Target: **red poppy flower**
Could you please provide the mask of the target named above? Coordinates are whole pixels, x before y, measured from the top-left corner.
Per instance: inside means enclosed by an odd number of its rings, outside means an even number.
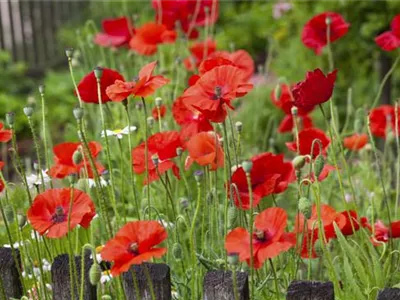
[[[253,207],[257,206],[261,199],[273,193],[280,193],[286,190],[289,184],[295,180],[294,168],[291,162],[285,162],[283,155],[275,155],[269,152],[257,155],[252,158],[253,166],[250,173],[253,195]],[[227,184],[228,194],[233,193],[233,198],[236,206],[242,209],[246,210],[250,208],[250,204],[249,191],[245,172],[241,166],[232,175],[230,182]]]
[[[191,56],[183,60],[184,65],[189,71],[193,71],[196,69],[195,68],[199,67],[202,61],[206,58],[212,53],[216,51],[216,42],[210,39],[207,40],[203,42],[200,42],[196,43],[189,48],[190,52],[191,52]]]
[[[4,181],[0,179],[0,192],[2,192],[4,190],[5,186],[5,185]],[[0,171],[2,170],[5,164],[3,161],[0,161]]]
[[[133,221],[135,222],[130,222],[123,226],[112,239],[107,242],[101,252],[102,259],[114,263],[111,269],[111,276],[117,276],[121,273],[128,271],[131,265],[137,265],[149,260],[154,257],[159,258],[163,256],[168,249],[155,247],[167,238],[167,233],[161,224],[156,221]]]
[[[394,17],[391,23],[391,30],[385,32],[381,34],[377,37],[376,36],[375,41],[380,48],[386,51],[391,51],[396,49],[400,47],[400,14]]]
[[[336,79],[337,69],[325,76],[324,74],[320,69],[316,69],[311,72],[307,72],[306,79],[297,83],[294,87],[292,91],[293,96],[294,100],[294,105],[300,109],[311,109],[315,106],[323,103],[329,100],[332,95],[334,86]]]
[[[385,243],[388,242],[390,238],[399,238],[400,236],[400,221],[396,221],[391,223],[390,225],[390,229],[380,220],[377,220],[374,226],[375,235],[371,238],[372,243],[376,246],[380,246],[383,241]],[[372,231],[372,227],[368,228]],[[391,233],[390,235],[390,230],[391,228]],[[365,226],[363,227],[367,227],[369,226]]]
[[[229,254],[239,254],[239,261],[246,261],[250,266],[250,260],[253,256],[253,265],[256,269],[260,268],[265,260],[273,258],[295,246],[296,242],[295,233],[286,233],[285,229],[287,225],[287,213],[281,208],[275,207],[273,208],[268,208],[256,216],[254,226],[255,228],[252,239],[253,249],[253,253],[250,253],[250,235],[245,228],[236,228],[227,235],[225,243],[225,248]]]
[[[339,214],[345,217],[345,222],[342,228],[341,229],[342,234],[346,236],[354,234],[354,232],[359,230],[360,228],[361,221],[358,217],[357,212],[353,210],[349,210],[351,211],[344,211]]]
[[[34,229],[42,235],[45,235],[49,238],[59,238],[65,236],[69,229],[74,229],[78,224],[84,228],[88,228],[92,219],[95,215],[95,207],[89,195],[78,189],[63,188],[61,189],[50,189],[36,196],[27,214],[28,219]],[[71,195],[72,197],[72,208],[70,212]],[[68,227],[68,217],[70,220],[70,227]]]
[[[301,38],[304,45],[309,48],[313,50],[316,54],[320,54],[323,48],[327,45],[328,41],[327,36],[328,26],[330,30],[330,43],[332,43],[340,38],[345,35],[348,31],[350,24],[346,23],[344,19],[340,14],[333,12],[324,12],[326,13],[319,14],[315,16],[306,23],[303,29]],[[328,17],[330,20],[330,25],[326,25]]]
[[[319,176],[318,177],[318,181],[321,182],[327,178],[329,176],[330,172],[335,170],[337,169],[333,166],[328,164],[325,164]],[[315,176],[313,172],[306,178],[309,178],[313,183],[315,180]]]
[[[165,132],[160,132],[153,135],[148,139],[148,164],[149,182],[146,177],[143,182],[146,185],[160,178],[158,177],[171,169],[174,175],[179,179],[179,169],[171,159],[177,156],[176,151],[177,147],[182,147],[179,134],[177,131],[163,131]],[[145,144],[144,142],[132,150],[133,166],[134,172],[137,174],[142,174],[146,173],[145,150]],[[152,157],[157,154],[159,160],[157,168],[154,163]]]
[[[292,107],[294,107],[294,101],[290,86],[286,84],[280,84],[280,89],[281,91],[279,99],[277,99],[275,94],[275,90],[272,90],[270,96],[273,104],[280,109],[287,115],[292,115]],[[303,116],[304,116],[311,112],[314,108],[315,107],[312,106],[308,107],[298,107],[298,115]]]
[[[210,121],[219,123],[224,121],[227,115],[226,106],[234,109],[230,102],[235,98],[244,96],[253,88],[252,84],[243,82],[240,69],[232,66],[221,66],[213,69],[205,74],[192,86],[187,89],[182,96],[184,100],[185,105],[202,113]]]
[[[4,124],[0,122],[0,142],[3,143],[9,142],[12,138],[12,130],[10,130],[4,129]]]
[[[165,116],[167,109],[166,105],[161,105],[159,108],[155,107],[152,111],[152,115],[155,120],[158,120],[160,115],[160,118],[163,118]],[[158,111],[159,109],[159,113]]]
[[[181,138],[182,144],[186,144],[187,141],[193,136],[200,132],[205,132],[214,130],[209,121],[199,112],[189,109],[184,103],[184,101],[180,96],[173,104],[172,110],[173,116],[177,124],[181,126],[180,136]]]
[[[136,28],[136,33],[129,43],[130,48],[136,51],[137,53],[148,56],[155,54],[157,51],[157,45],[164,43],[171,43],[175,42],[177,35],[175,31],[168,30],[166,26],[162,24],[150,23],[143,24],[140,28]]]
[[[130,42],[129,41],[134,33],[133,27],[130,21],[125,17],[120,17],[113,19],[103,19],[102,24],[103,32],[97,33],[94,39],[94,42],[99,45],[105,47],[118,47],[126,45]]]
[[[311,149],[314,140],[319,140],[322,145],[322,152],[321,154],[325,155],[328,147],[330,143],[330,140],[322,130],[315,128],[309,128],[303,130],[299,132],[298,136],[299,140],[299,149],[297,149],[297,141],[286,143],[287,148],[291,151],[295,152],[299,152],[300,155],[311,155],[315,158],[320,153],[319,146],[317,142],[314,143],[314,147]]]
[[[354,135],[344,138],[344,139],[343,143],[344,147],[350,150],[359,150],[363,148],[368,142],[368,138],[367,134],[352,134]]]
[[[49,175],[54,178],[63,178],[71,174],[78,174],[78,175],[82,172],[86,173],[87,169],[89,179],[94,177],[94,175],[90,163],[89,158],[84,157],[79,164],[74,164],[73,160],[73,156],[76,151],[83,151],[81,143],[66,142],[56,145],[53,149],[55,165],[51,167],[49,171]],[[89,143],[89,148],[92,156],[95,160],[102,148],[100,144],[94,141]],[[101,174],[105,170],[103,166],[99,163],[95,162],[98,174]]]
[[[109,98],[113,101],[120,102],[124,100],[131,95],[141,97],[146,97],[152,94],[159,88],[163,86],[169,82],[169,80],[161,75],[157,75],[153,76],[153,72],[157,64],[157,60],[146,65],[139,71],[139,75],[137,80],[130,82],[126,82],[118,80],[111,86],[107,87],[106,92]]]
[[[395,126],[396,121],[395,108],[389,105],[382,105],[378,107],[373,109],[372,109],[369,115],[370,126],[371,132],[374,136],[381,137],[385,138],[387,133],[388,129],[391,129],[393,134],[397,133],[396,132],[396,124]],[[398,109],[397,124],[398,122],[397,128],[397,132],[400,132],[400,109]]]
[[[189,155],[186,161],[186,170],[195,162],[202,166],[210,166],[210,169],[213,170],[224,167],[224,152],[218,140],[218,136],[213,132],[200,132],[190,138],[186,145]]]
[[[286,115],[282,121],[281,122],[278,128],[278,132],[284,133],[287,132],[292,132],[295,127],[294,124],[294,120],[292,115]],[[311,128],[313,127],[313,123],[311,118],[307,115],[303,116],[299,115],[298,117],[297,115],[298,125],[300,130],[304,129]]]
[[[94,71],[92,71],[84,77],[78,85],[78,90],[82,101],[88,103],[92,103],[99,104],[97,85],[97,80],[95,76]],[[102,104],[111,101],[111,100],[106,93],[106,89],[110,86],[114,84],[116,80],[124,81],[124,77],[116,71],[111,69],[103,68],[103,72],[100,81],[100,90]]]

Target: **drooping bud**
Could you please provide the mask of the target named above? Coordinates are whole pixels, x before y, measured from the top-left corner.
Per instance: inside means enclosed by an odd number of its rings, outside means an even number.
[[[9,112],[7,113],[6,114],[6,121],[10,128],[13,128],[13,126],[15,122],[15,113],[13,112]]]
[[[33,108],[30,106],[25,106],[23,109],[25,115],[29,118],[33,115]]]
[[[94,70],[94,74],[98,82],[102,77],[103,73],[103,68],[101,67],[96,67]]]
[[[227,260],[230,265],[234,266],[238,265],[239,261],[239,257],[237,253],[231,253],[229,254],[228,255]]]
[[[163,102],[162,98],[161,97],[157,97],[155,100],[155,103],[156,107],[160,108]]]
[[[246,173],[250,173],[252,169],[253,165],[253,162],[250,160],[245,160],[247,161],[243,161],[242,164],[243,169],[245,172]]]
[[[302,169],[305,166],[306,162],[306,156],[302,155],[298,155],[300,156],[296,156],[293,160],[292,163],[295,169],[298,170]]]
[[[312,204],[310,200],[309,199],[305,197],[301,197],[299,200],[298,207],[299,211],[308,219],[311,217],[312,209]]]
[[[91,284],[95,286],[96,285],[97,285],[101,278],[102,271],[100,265],[94,262],[90,268],[89,273],[89,279]]]
[[[81,150],[77,149],[79,150],[77,150],[73,153],[72,160],[75,165],[77,165],[81,163],[83,159],[83,155],[81,151]]]
[[[198,170],[194,172],[194,176],[197,183],[200,183],[202,179],[204,174],[203,171],[199,170]]]
[[[173,258],[174,256],[175,260],[180,261],[182,258],[183,257],[182,252],[182,247],[180,243],[174,243],[172,251],[173,255]]]
[[[84,113],[83,108],[82,108],[78,106],[73,109],[73,114],[76,120],[78,121],[82,120]]]
[[[65,51],[65,53],[67,57],[69,60],[72,59],[74,51],[74,49],[72,48],[66,48]]]
[[[4,207],[4,211],[5,217],[8,223],[10,223],[14,222],[14,211],[11,205],[5,205]]]
[[[243,126],[242,122],[238,121],[235,123],[235,126],[236,130],[239,134],[240,133],[242,132]]]
[[[235,206],[230,206],[228,209],[227,215],[228,227],[230,228],[234,228],[236,224],[236,221],[238,217],[238,211]]]
[[[314,172],[315,178],[318,178],[320,175],[324,167],[325,163],[325,159],[323,155],[321,154],[319,154],[316,158],[314,162]]]

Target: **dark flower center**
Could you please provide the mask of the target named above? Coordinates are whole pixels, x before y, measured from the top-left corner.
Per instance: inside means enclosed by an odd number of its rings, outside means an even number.
[[[129,252],[134,255],[138,255],[139,254],[138,249],[139,247],[137,243],[135,241],[133,244],[132,242],[129,246],[128,251]]]
[[[65,221],[67,216],[66,215],[63,207],[62,206],[58,206],[57,208],[56,206],[55,212],[52,216],[52,221],[55,223],[61,223]]]
[[[139,76],[135,76],[132,80],[134,82],[140,81],[138,80],[140,79]]]
[[[265,231],[257,229],[255,229],[254,232],[254,236],[257,241],[262,242],[267,242],[271,240],[272,238],[272,236],[270,232],[269,231]]]
[[[212,100],[219,100],[221,98],[222,94],[222,87],[218,86],[216,86],[214,92],[214,94],[212,96]]]

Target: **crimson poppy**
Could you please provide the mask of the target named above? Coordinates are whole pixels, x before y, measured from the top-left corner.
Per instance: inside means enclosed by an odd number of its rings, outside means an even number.
[[[295,105],[294,104],[294,100],[291,89],[290,85],[282,83],[279,85],[280,91],[280,95],[278,99],[276,96],[275,90],[272,90],[270,96],[271,99],[273,104],[280,109],[287,115],[292,115],[292,109]],[[298,108],[297,114],[301,116],[304,116],[311,112],[314,108],[314,106],[309,106],[311,107],[298,107],[297,110]]]
[[[293,163],[284,161],[283,155],[277,155],[267,152],[254,156],[251,160],[253,164],[250,174],[253,196],[253,206],[256,207],[262,198],[274,193],[281,193],[287,189],[289,183],[293,182],[295,178]],[[250,209],[250,200],[247,180],[245,172],[242,167],[238,167],[232,175],[231,179],[227,185],[228,193],[233,196],[234,202],[237,207],[245,210]]]
[[[12,138],[12,130],[4,129],[4,124],[0,122],[0,141],[1,143],[5,143],[9,142]]]
[[[120,18],[108,19],[104,19],[102,22],[102,26],[103,32],[95,34],[94,42],[99,45],[105,47],[118,47],[123,46],[128,44],[131,38],[135,31],[130,21],[125,17],[118,17]]]
[[[350,26],[344,19],[340,14],[333,12],[325,12],[315,16],[306,23],[303,29],[301,38],[304,45],[309,48],[313,50],[316,54],[320,54],[323,48],[327,45],[328,41],[327,35],[329,26],[330,35],[329,42],[332,43],[342,37],[347,33]]]
[[[71,174],[79,174],[87,170],[89,178],[94,178],[93,170],[92,170],[90,162],[88,158],[84,156],[82,160],[79,164],[75,164],[73,160],[73,156],[76,151],[83,151],[81,143],[66,142],[56,145],[53,149],[55,165],[51,167],[49,171],[49,175],[54,178],[64,178]],[[100,144],[94,141],[88,143],[92,158],[96,159],[102,148]],[[101,174],[105,170],[103,166],[99,163],[95,161],[95,163],[98,174]]]
[[[189,153],[189,155],[186,161],[186,170],[195,162],[202,166],[210,166],[210,169],[213,170],[224,167],[224,152],[218,140],[218,136],[214,132],[210,131],[211,132],[201,132],[191,137],[189,141],[187,142],[186,147]]]
[[[374,226],[374,234],[371,238],[371,242],[376,246],[380,246],[383,242],[384,243],[388,242],[390,238],[399,238],[400,236],[400,221],[393,221],[388,228],[381,220],[377,220],[373,226]],[[368,228],[372,233],[372,226],[367,223],[362,226]]]
[[[195,68],[199,67],[202,61],[206,58],[212,53],[216,51],[216,42],[210,39],[207,40],[202,42],[198,42],[192,45],[189,49],[190,53],[191,53],[190,57],[184,59],[183,62],[186,69],[190,71],[194,71],[196,69]]]
[[[400,108],[397,113],[397,119],[396,116],[396,111],[394,106],[388,105],[382,105],[378,107],[371,110],[369,116],[369,120],[371,133],[375,136],[385,138],[389,129],[392,130],[392,133],[400,132]],[[396,128],[396,118],[397,120],[397,131]]]
[[[77,86],[80,98],[83,102],[99,104],[98,90],[97,85],[97,80],[95,76],[94,71],[92,71],[85,76]],[[102,75],[100,81],[100,90],[102,104],[111,101],[111,100],[106,93],[106,89],[110,86],[114,84],[116,80],[124,81],[124,77],[116,71],[106,68],[102,68]]]
[[[128,223],[121,228],[114,237],[107,242],[101,252],[102,259],[106,261],[113,262],[111,273],[112,276],[117,276],[121,273],[128,271],[131,265],[138,265],[153,258],[160,258],[166,253],[167,249],[155,247],[167,239],[167,233],[162,225],[156,221],[136,221]]]
[[[363,148],[368,142],[368,138],[367,134],[352,134],[354,135],[344,138],[343,143],[344,147],[350,150],[359,150]]]
[[[126,99],[131,95],[141,97],[146,97],[152,94],[159,88],[163,86],[169,82],[169,80],[161,75],[157,75],[153,76],[153,72],[157,64],[157,60],[146,65],[139,71],[139,75],[137,79],[131,82],[125,82],[121,80],[117,80],[114,84],[106,88],[106,93],[111,100],[116,102],[120,102]]]
[[[342,228],[340,229],[342,234],[346,236],[354,234],[354,232],[359,230],[362,223],[362,220],[358,218],[358,215],[356,211],[352,210],[348,211],[344,211],[339,214],[345,217],[345,222]]]
[[[94,204],[89,196],[81,190],[68,188],[62,188],[60,189],[50,189],[36,196],[32,204],[27,213],[28,219],[34,230],[38,231],[40,235],[45,235],[49,238],[60,238],[66,235],[68,231],[73,229],[78,225],[88,229],[91,221],[95,215],[95,208]],[[70,204],[72,200],[72,207],[70,211]],[[68,218],[70,223],[68,228]]]
[[[165,116],[167,109],[166,105],[161,105],[159,108],[155,107],[152,111],[152,115],[155,120],[158,120],[160,115],[160,118],[163,118]]]
[[[158,24],[150,22],[143,25],[139,28],[136,29],[136,34],[132,38],[129,43],[130,48],[140,54],[148,56],[155,54],[157,52],[157,48],[159,44],[167,43],[171,43],[175,42],[177,35],[176,31],[168,30],[166,26],[162,24]]]
[[[252,239],[253,249],[253,253],[250,252],[250,233],[245,229],[240,227],[235,229],[228,233],[225,242],[225,248],[229,254],[238,253],[240,261],[245,261],[250,265],[251,258],[253,258],[253,265],[256,269],[260,268],[265,260],[273,258],[277,256],[281,253],[287,251],[295,246],[296,242],[295,234],[284,232],[287,225],[287,215],[284,209],[277,207],[273,207],[265,210],[256,216],[254,226],[255,228]]]
[[[182,147],[179,132],[175,131],[165,131],[154,134],[148,138],[148,167],[149,181],[146,177],[143,182],[146,185],[160,178],[158,177],[171,169],[174,175],[179,179],[179,169],[171,159],[177,156],[176,149]],[[144,142],[132,150],[133,165],[133,169],[136,174],[142,174],[146,172],[145,149],[145,144]],[[155,165],[153,159],[155,155],[158,157],[158,166]]]
[[[196,84],[188,88],[182,95],[185,105],[200,112],[210,121],[220,123],[224,121],[227,115],[226,106],[234,109],[231,103],[235,98],[244,96],[253,88],[252,84],[243,81],[240,69],[228,65],[217,67],[206,73],[196,82]]]
[[[325,155],[328,147],[330,143],[330,140],[322,130],[315,128],[307,128],[309,129],[304,129],[300,131],[298,135],[298,139],[299,149],[297,149],[297,141],[289,142],[286,143],[287,148],[291,151],[295,152],[299,152],[300,155],[311,155],[315,157],[319,154]],[[313,146],[313,140],[319,140],[322,145],[322,153],[320,153],[319,145],[316,141]]]
[[[391,23],[391,30],[387,31],[384,32],[375,38],[375,41],[378,46],[382,49],[386,51],[392,51],[400,47],[400,14],[394,17]]]
[[[334,86],[336,79],[337,69],[325,76],[323,72],[319,69],[315,69],[315,70],[311,72],[307,72],[305,80],[299,82],[294,86],[292,90],[293,98],[294,105],[300,109],[311,109],[315,106],[323,103],[327,101],[331,98],[333,91]]]

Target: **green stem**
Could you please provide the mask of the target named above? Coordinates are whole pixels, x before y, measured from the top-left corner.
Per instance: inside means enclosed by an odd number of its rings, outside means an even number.
[[[274,278],[274,282],[276,293],[276,299],[278,300],[280,299],[279,295],[279,291],[278,280],[277,274],[273,264],[272,259],[269,259],[270,264],[272,272],[273,272]]]
[[[148,143],[148,134],[147,115],[147,110],[146,103],[144,97],[141,97],[144,111],[144,116],[145,136],[145,168],[147,183],[147,190],[146,188],[148,205],[150,208],[151,204],[150,185],[149,166],[149,163],[148,158],[149,160]],[[149,213],[148,218],[151,219],[151,214],[149,210]]]
[[[201,205],[201,183],[197,181],[197,203],[190,230],[190,241],[192,256],[192,279],[191,277],[192,283],[192,299],[196,299],[195,291],[196,281],[196,264],[197,260],[196,258],[195,237],[195,228],[197,217],[198,217]]]
[[[249,231],[250,239],[249,244],[250,242],[250,276],[251,280],[250,289],[250,295],[251,293],[250,299],[255,299],[254,296],[254,288],[255,290],[254,283],[254,267],[253,246],[253,210],[254,212],[253,203],[253,195],[251,179],[250,173],[247,172],[246,175],[247,182],[249,194],[250,202]]]

